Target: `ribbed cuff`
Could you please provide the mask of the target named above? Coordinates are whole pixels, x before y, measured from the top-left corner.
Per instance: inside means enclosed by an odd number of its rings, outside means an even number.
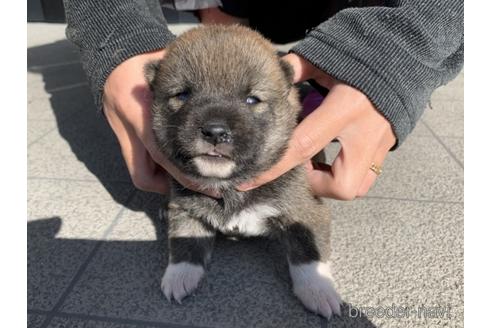
[[[377,109],[390,123],[397,138],[397,142],[393,149],[396,149],[404,140],[413,128],[413,123],[402,101],[399,96],[383,77],[377,73],[374,69],[357,60],[356,57],[342,51],[342,47],[337,45],[337,41],[330,38],[321,32],[313,30],[306,38],[291,49],[291,51],[301,56],[318,68],[324,72],[364,93]],[[318,38],[323,37],[323,42]]]
[[[164,27],[161,29],[149,29],[135,34],[129,35],[115,43],[109,44],[94,50],[87,50],[82,52],[82,60],[89,82],[94,98],[97,109],[102,111],[102,106],[103,90],[106,80],[112,71],[120,64],[127,59],[136,55],[165,48],[171,42],[175,39],[174,35]]]

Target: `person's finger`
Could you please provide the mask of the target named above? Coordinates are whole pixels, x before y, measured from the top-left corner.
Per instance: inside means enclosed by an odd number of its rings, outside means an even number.
[[[313,170],[308,170],[308,177],[313,191],[316,195],[348,200],[365,195],[374,183],[377,177],[376,173],[370,169],[371,163],[382,166],[384,160],[394,143],[394,139],[389,136],[392,132],[389,129],[381,139],[381,142],[377,142],[378,138],[365,141],[360,140],[354,144],[343,144],[341,149],[332,166],[322,163],[315,163]],[[361,145],[365,145],[363,149],[357,150]],[[373,156],[369,155],[373,152]],[[372,142],[367,141],[372,140]],[[359,165],[354,164],[359,163]]]
[[[358,114],[358,110],[339,110],[339,108],[349,108],[355,106],[358,99],[347,97],[344,92],[337,93],[334,89],[333,92],[327,96],[319,107],[302,121],[296,128],[291,138],[286,152],[280,161],[267,171],[250,181],[242,184],[238,186],[238,190],[245,191],[256,188],[275,179],[294,167],[308,161],[331,141],[338,136],[339,132],[347,125],[349,121],[355,118]]]
[[[151,130],[151,106],[153,98],[152,92],[148,83],[143,73],[143,69],[144,65],[153,60],[159,60],[163,58],[165,53],[162,49],[157,51],[148,53],[130,58],[129,61],[134,60],[132,71],[137,71],[140,73],[131,75],[132,82],[130,86],[119,83],[111,83],[105,85],[105,95],[121,95],[125,96],[115,99],[108,100],[116,106],[119,106],[120,110],[114,110],[120,119],[127,127],[132,129],[136,135],[146,146],[154,137],[147,132]],[[113,78],[127,78],[127,75],[124,74]],[[117,69],[111,74],[120,73]]]
[[[318,122],[329,122],[330,113],[319,108],[300,123],[294,132],[291,138],[286,152],[280,161],[267,171],[261,174],[249,182],[243,184],[238,187],[239,190],[244,191],[250,190],[269,182],[275,179],[299,164],[309,161],[317,152],[325,147],[326,143],[333,139],[339,131],[341,125],[331,124],[327,124],[324,126],[319,126]],[[335,123],[334,119],[331,123]]]
[[[308,61],[296,54],[290,53],[281,58],[292,66],[294,72],[293,79],[293,83],[296,83],[312,79],[316,80],[319,84],[327,88],[331,89],[338,81],[330,76],[331,75],[326,74],[313,65]]]
[[[105,109],[104,111],[108,120],[120,144],[123,157],[127,165],[128,170],[133,183],[138,189],[165,194],[169,191],[169,182],[166,174],[157,168],[146,150],[144,146],[130,128],[126,127],[114,111]]]
[[[305,60],[295,54],[291,53],[282,57],[282,59],[291,65],[294,73],[293,78],[293,83],[296,83],[310,79],[313,72],[312,65],[306,65]]]
[[[368,169],[367,173],[360,186],[356,196],[361,197],[366,195],[375,182],[378,176],[375,172],[370,169]],[[379,167],[382,168],[385,157],[388,155],[389,149],[388,147],[383,145],[377,150],[373,160],[371,164],[373,163]]]
[[[138,150],[142,150],[141,154],[134,154],[131,158],[133,161],[131,165],[133,169],[129,170],[132,177],[132,181],[137,188],[144,191],[154,192],[162,194],[168,194],[170,186],[169,183],[169,177],[166,171],[164,170],[156,164],[145,150],[144,146],[138,148]]]
[[[360,145],[346,144],[341,139],[342,148],[337,156],[331,166],[325,165],[321,167],[318,165],[317,169],[308,172],[308,177],[313,193],[319,196],[328,197],[343,200],[350,200],[355,198],[362,182],[366,175],[373,160],[377,146],[362,142]]]

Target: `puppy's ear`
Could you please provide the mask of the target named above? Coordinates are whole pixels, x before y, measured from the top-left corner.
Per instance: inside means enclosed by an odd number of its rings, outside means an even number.
[[[290,84],[293,84],[294,72],[292,65],[291,65],[286,61],[282,59],[279,59],[280,65],[286,79]]]
[[[157,75],[160,66],[161,60],[152,60],[145,65],[144,70],[144,74],[147,81],[150,86],[153,87],[154,82],[155,78]]]

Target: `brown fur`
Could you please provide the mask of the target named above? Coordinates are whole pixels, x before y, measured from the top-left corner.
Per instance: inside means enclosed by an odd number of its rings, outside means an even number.
[[[220,231],[226,234],[237,234],[228,228],[232,217],[244,215],[250,208],[258,211],[253,215],[263,215],[261,224],[266,229],[260,234],[278,239],[284,246],[287,257],[291,266],[327,261],[330,253],[329,237],[330,233],[330,220],[327,207],[310,193],[303,167],[295,168],[274,181],[251,191],[237,192],[235,186],[269,168],[281,158],[297,121],[300,106],[296,90],[292,84],[292,70],[289,65],[279,59],[273,46],[257,33],[244,27],[237,26],[231,27],[213,26],[197,28],[185,33],[169,46],[165,58],[158,63],[149,64],[146,73],[154,93],[153,123],[156,139],[163,153],[184,172],[195,178],[205,188],[216,188],[222,193],[222,199],[215,199],[187,189],[175,183],[169,208],[169,230],[170,264],[189,263],[205,267],[212,251],[215,232]],[[213,147],[219,151],[226,152],[235,166],[228,176],[205,176],[194,161],[203,147]],[[210,119],[220,120],[230,127],[232,140],[229,144],[207,145],[203,140],[199,130]],[[252,96],[262,100],[252,105],[246,103],[245,99]],[[164,278],[163,286],[169,294],[170,277]],[[324,311],[313,309],[325,315]]]

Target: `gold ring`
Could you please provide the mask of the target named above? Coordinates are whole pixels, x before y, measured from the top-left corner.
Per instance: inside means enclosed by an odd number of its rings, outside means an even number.
[[[381,167],[376,165],[375,163],[371,163],[370,170],[372,170],[375,174],[379,176],[382,172],[382,168]]]

